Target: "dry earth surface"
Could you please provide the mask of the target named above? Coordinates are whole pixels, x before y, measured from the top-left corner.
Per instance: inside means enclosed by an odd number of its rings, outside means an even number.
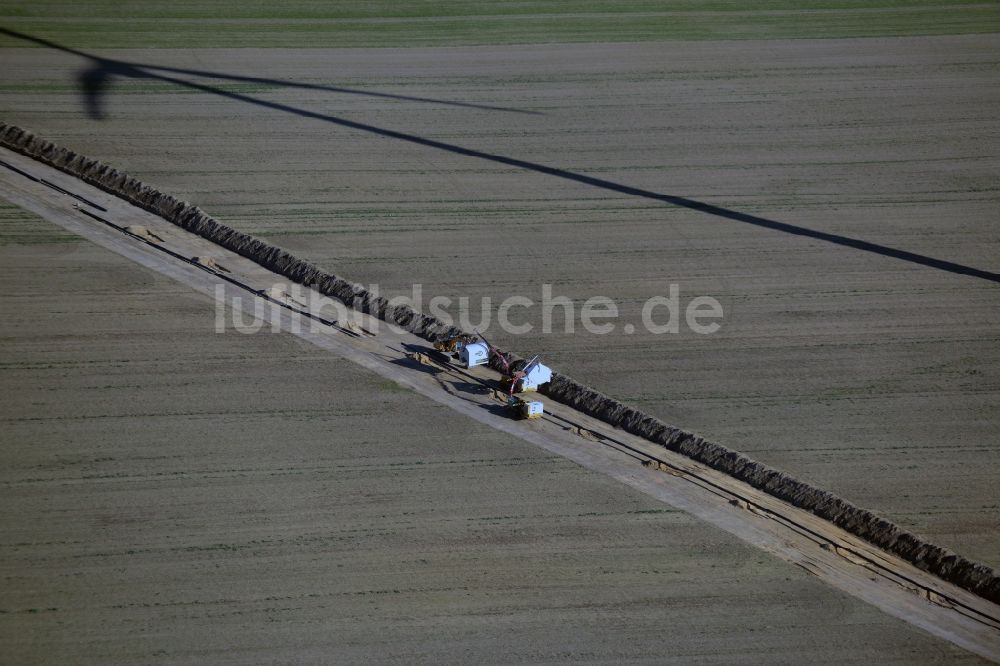
[[[266,662],[618,661],[761,662],[975,661],[972,656],[821,584],[797,569],[636,491],[464,417],[288,335],[214,334],[211,300],[7,204],[0,207],[0,277],[3,281],[0,360],[5,395],[0,512],[0,639],[9,662]]]
[[[345,127],[341,119],[572,171],[988,270],[999,272],[1000,95],[997,3],[825,2],[804,13],[799,3],[770,0],[751,13],[732,3],[547,3],[490,3],[492,15],[468,20],[484,3],[453,3],[455,17],[427,15],[428,2],[371,3],[360,15],[328,3],[284,2],[278,19],[250,3],[229,20],[203,3],[143,3],[124,21],[119,3],[14,2],[0,8],[1,25],[124,61],[221,74],[159,73],[177,81],[116,75],[103,98],[103,119],[90,116],[76,80],[94,61],[0,36],[0,117],[125,170],[345,276],[400,294],[419,281],[426,295],[540,298],[541,282],[579,303],[597,294],[614,297],[622,314],[615,335],[495,335],[509,349],[540,352],[556,368],[653,413],[820,485],[974,558],[999,567],[1000,311],[996,284]],[[212,335],[207,301],[9,206],[0,206],[4,382],[0,642],[15,661],[272,660],[381,660],[808,661],[949,661],[969,656],[810,579],[803,573],[635,492],[463,418],[285,336]],[[720,299],[727,315],[718,335],[616,333],[669,285]],[[517,41],[622,42],[598,44],[356,49],[302,47],[485,44]],[[526,113],[448,105],[447,101],[531,111]],[[431,98],[432,102],[364,95],[360,92]],[[758,41],[640,42],[667,38]]]
[[[739,0],[515,0],[430,2],[426,0],[374,0],[363,2],[312,0],[289,0],[279,3],[183,0],[146,0],[123,3],[119,0],[6,0],[0,10],[0,19],[9,28],[86,47],[115,48],[154,47],[160,48],[219,47],[410,47],[414,46],[725,39],[878,37],[901,35],[970,34],[996,32],[1000,21],[998,3],[945,0],[758,0],[751,5]]]
[[[822,486],[972,558],[1000,566],[1000,500],[996,491],[1000,444],[1000,292],[996,283],[744,223],[338,125],[338,118],[546,165],[996,272],[1000,269],[1000,244],[995,230],[1000,172],[999,37],[990,34],[942,37],[406,49],[130,50],[100,52],[122,60],[270,80],[258,82],[159,72],[212,89],[194,90],[160,80],[117,77],[104,98],[105,120],[88,117],[74,78],[88,63],[77,56],[44,49],[6,49],[0,112],[6,118],[195,202],[233,226],[266,238],[349,278],[381,285],[384,294],[409,293],[411,282],[423,283],[424,295],[470,296],[475,323],[483,295],[497,303],[514,293],[540,300],[542,282],[579,304],[595,294],[612,297],[622,313],[612,336],[539,332],[540,307],[511,313],[537,326],[530,336],[505,336],[493,325],[496,342],[515,350],[539,352],[558,369],[659,416]],[[714,295],[725,307],[724,327],[716,335],[650,335],[639,324],[641,304],[673,283],[679,284],[682,305],[695,295]],[[357,90],[528,110],[522,113],[369,96]],[[287,82],[352,89],[355,93],[290,87]],[[624,322],[639,325],[634,335],[620,334]]]

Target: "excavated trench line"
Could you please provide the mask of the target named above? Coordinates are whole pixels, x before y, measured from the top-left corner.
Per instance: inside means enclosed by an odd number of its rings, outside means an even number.
[[[1000,603],[1000,575],[990,567],[955,554],[829,492],[814,487],[733,450],[663,422],[559,373],[553,373],[552,381],[541,392],[548,397],[602,421],[688,457],[824,519],[882,549],[896,555],[922,569],[994,603]],[[385,298],[375,296],[362,286],[325,271],[273,245],[220,223],[195,206],[166,194],[111,167],[58,146],[16,126],[0,123],[0,145],[63,171],[253,261],[267,269],[338,300],[358,310],[398,326],[432,342],[464,332],[433,317],[416,312],[408,306],[391,306]],[[522,360],[509,354],[510,361]]]

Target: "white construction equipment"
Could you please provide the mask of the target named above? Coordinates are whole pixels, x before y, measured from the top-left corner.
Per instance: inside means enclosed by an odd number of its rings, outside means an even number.
[[[508,405],[514,412],[518,418],[527,419],[538,419],[542,417],[544,413],[544,406],[542,402],[538,401],[527,401],[517,397],[511,396],[508,400]]]
[[[540,386],[550,381],[552,376],[552,370],[540,363],[536,355],[526,364],[522,370],[510,372],[503,377],[502,382],[510,394],[532,392],[538,391]]]
[[[489,359],[489,346],[481,342],[472,342],[474,343],[464,344],[459,350],[459,360],[467,368],[471,368],[480,365],[484,365],[488,363]]]
[[[533,392],[538,391],[539,386],[550,381],[552,376],[552,370],[539,362],[538,356],[535,356],[521,371],[515,372],[512,378],[515,382],[514,389],[515,392]],[[519,379],[516,378],[520,375]]]

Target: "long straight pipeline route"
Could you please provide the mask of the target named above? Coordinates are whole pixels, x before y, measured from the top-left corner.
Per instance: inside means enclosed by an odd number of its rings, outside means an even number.
[[[0,147],[0,196],[78,235],[216,300],[216,318],[230,309],[262,315],[269,324],[349,360],[474,419],[627,484],[667,504],[687,512],[818,577],[825,582],[937,636],[984,657],[1000,662],[1000,606],[933,576],[814,515],[794,507],[733,478],[558,403],[547,401],[544,419],[528,421],[513,420],[505,407],[496,372],[484,367],[464,369],[417,337],[363,314],[334,306],[329,299],[268,271],[257,264],[64,173]],[[213,311],[206,306],[206,323]]]

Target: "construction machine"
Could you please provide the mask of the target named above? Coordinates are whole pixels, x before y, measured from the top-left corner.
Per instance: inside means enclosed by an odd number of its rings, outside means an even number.
[[[477,336],[465,333],[434,343],[434,349],[438,351],[450,354],[458,353],[465,345],[473,343],[477,341]]]
[[[501,384],[507,392],[507,405],[514,413],[516,417],[526,419],[534,419],[541,418],[544,412],[544,404],[539,401],[525,400],[513,394],[520,392],[537,391],[541,384],[551,380],[551,370],[539,362],[537,355],[533,358],[519,370],[513,370],[511,364],[506,355],[490,343],[482,334],[477,332],[483,343],[488,348],[490,356],[496,357],[500,361],[502,378]]]
[[[502,382],[511,394],[516,393],[537,392],[541,385],[551,381],[552,371],[548,367],[541,364],[536,354],[522,369],[512,372],[503,378]]]
[[[524,419],[538,419],[542,417],[544,412],[544,406],[542,402],[538,401],[529,401],[512,395],[508,397],[508,406],[517,418]]]

